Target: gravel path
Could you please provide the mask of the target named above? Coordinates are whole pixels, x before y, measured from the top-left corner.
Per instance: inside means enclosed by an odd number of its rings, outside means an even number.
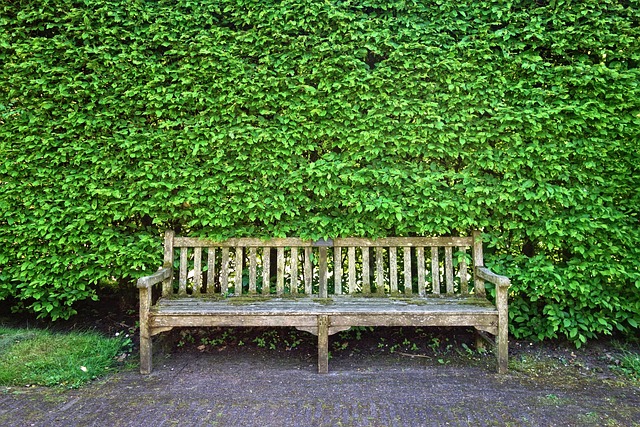
[[[214,354],[187,352],[157,358],[154,373],[144,377],[133,371],[125,371],[77,390],[62,391],[42,388],[20,388],[0,389],[0,426],[7,426],[295,426],[626,426],[640,426],[640,388],[616,385],[614,380],[576,373],[572,381],[541,380],[532,375],[514,371],[500,377],[485,367],[436,366],[418,358],[403,358],[400,364],[396,355],[377,356],[356,360],[345,358],[331,361],[329,375],[315,374],[315,362],[270,352],[228,351]]]

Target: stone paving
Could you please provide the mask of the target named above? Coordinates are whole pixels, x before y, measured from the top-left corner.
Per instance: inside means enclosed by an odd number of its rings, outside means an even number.
[[[403,359],[401,365],[388,356],[368,361],[363,367],[346,360],[332,361],[329,375],[317,375],[314,364],[266,353],[255,354],[245,351],[224,358],[214,354],[182,353],[156,359],[158,365],[150,376],[142,376],[134,371],[126,371],[76,390],[63,391],[40,388],[22,388],[0,389],[0,426],[323,426],[636,426],[640,426],[640,389],[613,387],[598,381],[579,381],[571,385],[541,385],[529,377],[516,373],[499,376],[483,367],[435,366],[413,359]]]

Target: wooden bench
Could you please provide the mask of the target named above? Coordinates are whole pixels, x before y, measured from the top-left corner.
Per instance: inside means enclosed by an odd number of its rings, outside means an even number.
[[[152,371],[152,336],[175,327],[254,326],[287,326],[318,335],[318,372],[328,373],[328,336],[355,326],[457,326],[472,327],[496,336],[498,373],[506,373],[508,353],[507,306],[509,278],[495,274],[484,267],[481,234],[475,230],[471,237],[404,237],[375,239],[345,238],[312,242],[294,238],[271,239],[241,238],[218,242],[200,238],[178,237],[170,230],[165,233],[163,267],[153,274],[137,281],[140,294],[140,372],[146,374]],[[485,280],[496,285],[496,306],[485,298]]]

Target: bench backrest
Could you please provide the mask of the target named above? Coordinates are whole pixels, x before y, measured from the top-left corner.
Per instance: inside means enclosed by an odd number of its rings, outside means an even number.
[[[481,233],[475,230],[470,237],[395,237],[375,239],[357,238],[339,238],[331,240],[309,241],[296,238],[285,238],[266,240],[251,238],[238,238],[220,242],[199,238],[179,237],[169,230],[165,234],[165,266],[174,267],[173,277],[163,283],[163,295],[224,296],[258,295],[330,297],[334,295],[353,294],[377,296],[391,295],[466,294],[472,292],[479,296],[484,295],[484,282],[473,274],[473,266],[483,266]]]

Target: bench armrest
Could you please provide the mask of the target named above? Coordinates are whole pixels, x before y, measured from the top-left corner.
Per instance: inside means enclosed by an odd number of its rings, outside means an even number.
[[[137,283],[137,287],[141,289],[148,289],[152,286],[163,281],[164,280],[169,278],[172,274],[172,269],[169,267],[160,268],[160,269],[151,275],[142,277],[138,279]]]
[[[499,275],[494,273],[485,267],[476,267],[476,273],[479,278],[483,279],[492,283],[496,285],[497,287],[507,289],[511,284],[509,277]]]

